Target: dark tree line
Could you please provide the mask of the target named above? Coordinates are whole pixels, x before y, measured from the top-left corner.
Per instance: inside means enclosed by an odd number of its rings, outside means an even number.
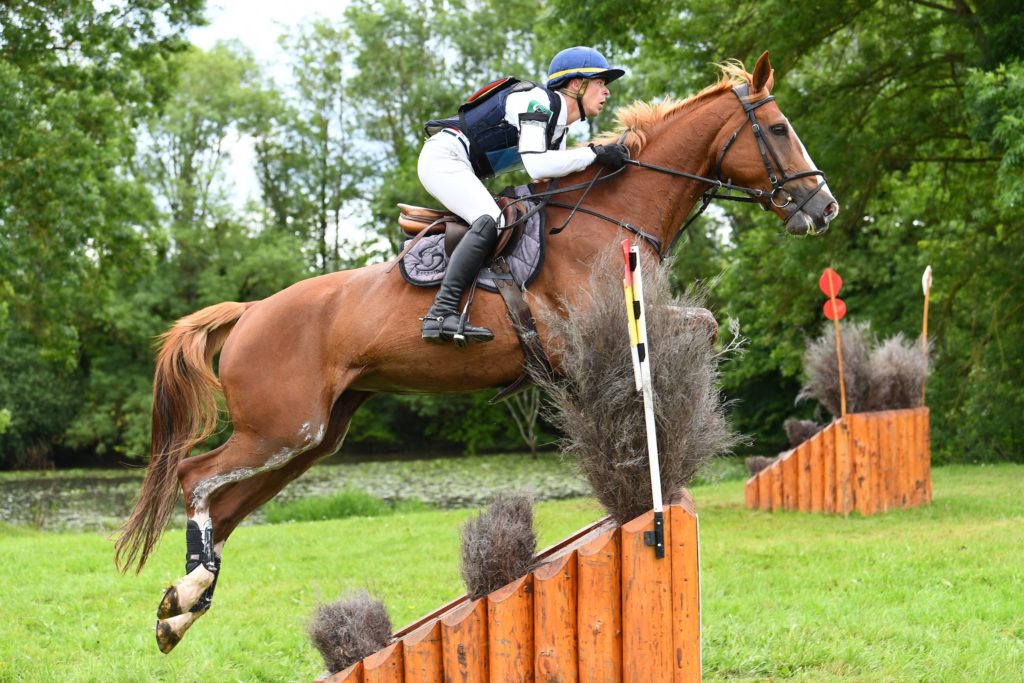
[[[951,459],[1019,459],[1024,452],[1015,421],[1024,410],[1024,328],[1020,279],[1024,185],[1024,12],[1012,1],[767,2],[544,2],[355,0],[341,16],[297,27],[282,37],[292,78],[277,84],[243,47],[230,43],[204,51],[187,44],[187,30],[202,21],[202,0],[121,0],[97,6],[84,0],[0,4],[0,341],[0,467],[146,458],[154,338],[180,316],[216,301],[260,299],[304,277],[388,258],[400,244],[393,208],[396,201],[432,203],[419,186],[415,169],[423,120],[452,110],[469,91],[505,72],[541,79],[549,57],[563,45],[594,44],[631,70],[614,90],[615,104],[667,95],[685,96],[714,79],[712,63],[733,57],[752,63],[763,48],[771,50],[780,102],[844,207],[828,236],[806,240],[785,239],[774,218],[741,208],[695,224],[677,251],[677,283],[716,279],[711,306],[722,320],[735,317],[750,340],[748,353],[725,368],[726,394],[740,399],[732,418],[767,453],[784,444],[783,419],[810,415],[792,404],[801,383],[800,359],[806,338],[818,336],[821,315],[816,280],[825,264],[842,272],[851,319],[870,320],[878,335],[916,334],[921,325],[920,273],[928,263],[936,270],[929,332],[936,345],[935,374],[928,387],[936,455]],[[487,394],[458,398],[376,397],[354,422],[348,448],[508,448],[520,442],[515,420],[505,408],[486,406]],[[232,201],[229,156],[240,140],[251,142],[259,193],[243,208]]]

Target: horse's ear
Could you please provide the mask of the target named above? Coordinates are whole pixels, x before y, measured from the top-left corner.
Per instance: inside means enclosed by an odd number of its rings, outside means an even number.
[[[752,77],[751,93],[764,91],[770,92],[774,84],[774,80],[773,69],[769,60],[768,51],[764,51],[757,60]]]

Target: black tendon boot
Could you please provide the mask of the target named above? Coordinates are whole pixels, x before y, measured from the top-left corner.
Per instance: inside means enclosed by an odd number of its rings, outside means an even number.
[[[459,306],[465,289],[474,280],[482,266],[497,244],[498,236],[496,221],[490,216],[484,215],[475,220],[467,233],[457,245],[449,260],[443,280],[434,302],[423,319],[422,338],[430,343],[440,343],[451,341],[458,330],[460,321]],[[493,334],[489,329],[465,324],[461,332],[467,342],[486,342],[493,340]]]

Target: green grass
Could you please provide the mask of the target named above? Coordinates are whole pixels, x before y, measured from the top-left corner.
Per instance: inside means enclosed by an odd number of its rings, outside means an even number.
[[[269,502],[264,508],[265,522],[273,524],[289,522],[335,520],[353,517],[377,517],[397,513],[410,513],[430,510],[434,506],[414,500],[402,501],[392,505],[372,495],[353,488],[348,488],[330,496],[318,496],[299,499],[284,503]]]
[[[935,503],[930,507],[862,519],[753,512],[742,507],[742,482],[730,481],[694,488],[701,524],[705,681],[1024,681],[1024,505],[1019,501],[1024,465],[938,467],[934,472]],[[165,585],[181,573],[183,536],[173,529],[140,576],[119,576],[112,568],[110,540],[91,534],[44,534],[0,525],[0,681],[310,681],[322,671],[320,659],[304,635],[304,626],[317,601],[331,601],[347,590],[365,586],[387,603],[396,629],[462,592],[457,566],[458,530],[471,510],[433,511],[240,528],[229,541],[214,606],[170,656],[158,653],[152,635],[155,609]],[[592,500],[573,500],[537,505],[537,521],[543,547],[601,515]]]

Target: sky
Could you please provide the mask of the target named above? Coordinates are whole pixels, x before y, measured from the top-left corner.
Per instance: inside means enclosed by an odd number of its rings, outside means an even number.
[[[219,40],[237,40],[247,47],[275,81],[282,84],[288,81],[288,71],[284,55],[277,43],[278,37],[296,25],[317,17],[340,19],[347,2],[342,0],[208,0],[206,14],[209,24],[192,30],[189,36],[192,42],[203,49],[210,49]],[[240,208],[248,198],[258,198],[258,184],[253,170],[255,158],[251,138],[225,140],[226,148],[231,155],[232,163],[226,174],[230,178],[234,179],[233,198],[235,204]]]
[[[281,53],[277,47],[277,38],[289,28],[314,17],[339,19],[347,3],[343,0],[209,0],[206,13],[210,25],[192,30],[191,41],[207,50],[218,40],[237,39],[251,49],[259,61],[269,63],[280,61]]]

